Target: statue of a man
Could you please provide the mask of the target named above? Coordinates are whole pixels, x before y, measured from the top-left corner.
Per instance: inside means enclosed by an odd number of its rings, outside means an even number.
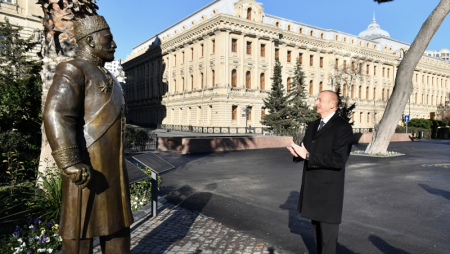
[[[92,253],[92,238],[99,235],[103,253],[130,253],[130,226],[133,221],[130,205],[128,177],[123,155],[123,144],[125,129],[125,104],[121,86],[114,76],[104,68],[104,62],[113,61],[116,46],[108,25],[102,16],[90,16],[73,23],[78,47],[76,59],[58,65],[46,100],[44,112],[44,123],[46,134],[52,150],[52,154],[62,174],[62,202],[60,234],[63,240],[63,253],[76,253],[78,188],[82,187],[81,214],[80,253]]]

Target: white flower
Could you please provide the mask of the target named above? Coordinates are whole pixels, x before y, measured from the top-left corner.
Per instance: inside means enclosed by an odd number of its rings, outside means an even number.
[[[145,198],[143,200],[144,202],[147,201]]]
[[[45,229],[41,231],[41,235],[42,237],[45,233],[46,232]]]
[[[59,227],[59,225],[57,224],[53,225],[56,227]]]
[[[56,231],[53,236],[55,237],[59,236],[59,235]]]
[[[29,228],[32,229],[35,227],[32,225],[30,225]]]
[[[59,241],[62,242],[62,239],[60,235],[59,237]]]
[[[51,248],[47,249],[48,253],[52,253],[53,251],[53,249],[49,249]]]
[[[45,241],[46,243],[50,242],[50,238],[48,236]]]
[[[138,200],[138,197],[135,197],[135,200]]]
[[[134,207],[137,208],[137,205]]]
[[[17,241],[20,243],[24,242],[23,241],[20,237]]]
[[[143,205],[143,202],[140,202],[140,205]]]
[[[35,239],[38,240],[41,238],[39,236],[35,236]]]

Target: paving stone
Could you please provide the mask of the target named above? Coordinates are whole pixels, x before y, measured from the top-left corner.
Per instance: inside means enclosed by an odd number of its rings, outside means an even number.
[[[272,249],[272,245],[266,242],[261,239],[255,238],[237,230],[226,227],[212,218],[205,216],[200,213],[166,203],[160,209],[159,215],[155,218],[144,217],[137,221],[130,227],[134,230],[131,235],[132,250],[131,253],[136,254],[150,253],[155,254],[243,254],[290,254],[290,252],[285,252],[277,248]],[[100,253],[100,247],[98,246],[94,249],[94,253]],[[136,225],[140,225],[136,228],[132,228]]]

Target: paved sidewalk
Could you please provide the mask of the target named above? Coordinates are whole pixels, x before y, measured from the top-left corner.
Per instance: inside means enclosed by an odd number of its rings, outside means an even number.
[[[160,253],[175,254],[277,254],[292,253],[281,250],[262,240],[254,238],[246,234],[227,227],[197,212],[167,203],[159,208],[159,214],[155,219],[148,215],[137,221],[131,226],[131,253],[136,254],[147,253],[156,254]],[[100,245],[94,249],[94,253],[100,253]]]

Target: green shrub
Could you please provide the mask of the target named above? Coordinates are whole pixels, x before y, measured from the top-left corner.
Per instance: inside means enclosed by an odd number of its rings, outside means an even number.
[[[414,118],[413,120],[412,118],[408,124],[408,127],[414,127],[426,129],[431,129],[432,125],[432,124],[431,120],[427,119],[420,119]]]

